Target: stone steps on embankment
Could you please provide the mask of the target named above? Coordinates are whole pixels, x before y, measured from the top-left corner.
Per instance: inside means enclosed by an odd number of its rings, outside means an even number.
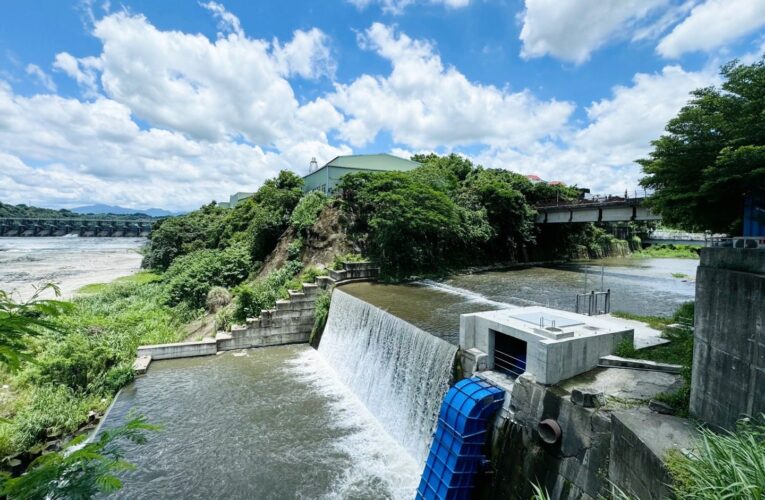
[[[134,363],[134,371],[138,374],[145,373],[152,359],[167,359],[210,355],[225,351],[301,343],[308,343],[314,323],[315,302],[322,290],[330,290],[339,283],[375,279],[379,274],[379,267],[369,262],[344,263],[345,270],[329,272],[340,279],[329,276],[319,276],[314,283],[302,283],[302,290],[288,290],[288,299],[277,300],[274,308],[263,310],[257,318],[247,318],[244,325],[234,325],[229,332],[217,332],[215,338],[206,338],[200,341],[171,344],[140,346],[138,350],[139,359]],[[138,361],[142,358],[148,358],[148,362]]]

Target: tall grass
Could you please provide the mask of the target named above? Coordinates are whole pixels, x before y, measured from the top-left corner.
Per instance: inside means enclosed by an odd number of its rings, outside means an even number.
[[[695,259],[699,258],[698,248],[687,245],[662,244],[658,245],[653,245],[634,253],[633,256],[637,258],[672,258]]]
[[[670,324],[675,323],[689,326],[693,324],[694,312],[694,302],[688,302],[681,305],[671,317],[657,317],[632,315],[628,313],[614,312],[613,316],[629,319],[633,319],[647,323],[653,328],[663,330],[662,337],[670,341],[670,343],[638,350],[629,341],[621,344],[617,347],[616,354],[623,357],[637,359],[642,359],[665,363],[676,364],[683,366],[681,373],[684,383],[683,387],[675,393],[664,393],[657,395],[658,399],[670,405],[679,416],[687,416],[689,411],[690,389],[691,384],[694,341],[693,330],[689,328],[670,329],[666,327]]]
[[[687,455],[677,452],[671,453],[667,458],[667,464],[673,478],[673,489],[677,499],[712,500],[728,499],[757,500],[765,499],[765,415],[761,415],[758,420],[742,420],[735,432],[728,431],[720,434],[701,428],[700,437],[693,452]]]
[[[0,394],[0,430],[0,459],[26,451],[47,440],[70,434],[87,421],[89,411],[103,412],[117,390],[132,379],[132,365],[137,347],[142,344],[176,342],[184,337],[184,323],[193,317],[194,312],[184,307],[170,308],[165,303],[162,283],[157,282],[156,274],[142,273],[135,278],[122,280],[103,286],[94,293],[77,297],[71,307],[57,317],[55,330],[43,331],[27,339],[28,359],[16,373],[0,369],[0,381],[7,386]]]

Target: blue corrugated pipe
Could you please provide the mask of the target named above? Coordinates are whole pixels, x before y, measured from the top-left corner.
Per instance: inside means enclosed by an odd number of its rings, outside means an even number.
[[[445,396],[439,414],[437,426],[418,490],[416,498],[426,500],[446,500],[469,499],[474,486],[475,476],[481,465],[486,459],[483,449],[486,440],[488,419],[501,407],[504,401],[504,391],[480,378],[474,377],[461,380],[451,387]]]

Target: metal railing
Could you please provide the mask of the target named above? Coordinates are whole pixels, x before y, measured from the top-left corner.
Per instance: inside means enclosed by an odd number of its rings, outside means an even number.
[[[741,249],[765,249],[765,236],[752,236],[750,237],[710,237],[705,242],[705,246],[710,247],[732,248]]]
[[[610,289],[600,292],[592,291],[589,293],[577,294],[576,299],[576,306],[575,311],[579,314],[585,314],[590,316],[610,313],[611,307],[611,291]]]
[[[499,350],[495,350],[494,355],[494,362],[495,368],[504,373],[517,378],[526,371],[526,361],[506,353]]]
[[[585,193],[579,198],[574,200],[562,199],[556,196],[556,200],[546,200],[536,204],[537,208],[545,208],[563,206],[575,206],[601,204],[633,202],[638,201],[638,202],[650,197],[654,191],[644,189],[636,190],[625,190],[624,193],[612,194],[595,194]]]

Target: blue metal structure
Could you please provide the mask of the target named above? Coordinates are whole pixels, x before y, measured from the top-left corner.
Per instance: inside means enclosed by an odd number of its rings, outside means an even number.
[[[750,195],[745,199],[743,229],[743,236],[750,237],[765,236],[765,195],[760,196],[754,195]]]
[[[438,422],[416,497],[419,500],[468,500],[474,487],[475,476],[485,459],[483,452],[487,431],[488,420],[504,403],[504,391],[480,378],[474,377],[464,379],[456,383],[445,395],[438,418]]]

